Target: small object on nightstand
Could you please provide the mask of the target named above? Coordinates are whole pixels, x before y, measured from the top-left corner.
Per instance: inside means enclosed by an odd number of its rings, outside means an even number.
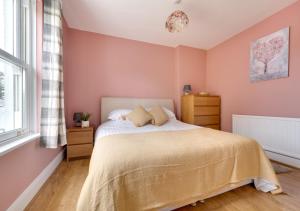
[[[209,93],[204,91],[198,93],[200,94],[198,95],[203,96],[209,96]]]
[[[73,119],[75,127],[81,127],[81,122],[82,114],[84,113],[80,112],[75,112],[73,115]]]
[[[191,85],[184,85],[183,91],[184,93],[184,95],[189,95],[190,94],[192,90]]]
[[[82,119],[81,124],[82,128],[90,127],[89,126],[89,119],[91,115],[88,113],[83,113],[81,117],[81,121]]]
[[[80,127],[72,127],[74,128],[69,128],[67,131],[67,160],[68,162],[70,158],[85,157],[90,156],[92,152],[93,148],[94,131],[93,127],[82,128]]]

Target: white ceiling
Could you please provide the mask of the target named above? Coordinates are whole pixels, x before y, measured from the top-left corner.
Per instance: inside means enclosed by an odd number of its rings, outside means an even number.
[[[152,43],[175,47],[179,45],[184,45],[204,49],[208,49],[213,47],[240,32],[277,12],[287,6],[298,0],[182,0],[182,3],[178,5],[174,4],[175,0],[63,0],[63,11],[65,19],[70,27],[87,31]],[[189,16],[190,22],[189,26],[180,33],[169,33],[165,28],[165,22],[167,18],[173,11],[178,9],[182,10]]]

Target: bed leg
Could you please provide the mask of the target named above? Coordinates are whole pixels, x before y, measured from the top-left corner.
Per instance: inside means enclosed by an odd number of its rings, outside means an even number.
[[[203,204],[205,203],[205,200],[200,200],[196,202],[190,204],[191,206],[196,207],[197,206],[197,202],[199,202]]]
[[[196,202],[189,204],[194,207],[198,206],[197,205],[197,203]]]

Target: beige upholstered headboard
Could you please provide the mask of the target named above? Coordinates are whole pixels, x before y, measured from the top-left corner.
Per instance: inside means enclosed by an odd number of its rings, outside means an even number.
[[[174,104],[172,99],[161,99],[141,98],[131,98],[111,97],[102,97],[101,100],[101,123],[106,121],[109,113],[114,110],[117,109],[132,109],[139,105],[146,107],[150,107],[158,105],[163,106],[169,109],[174,112]]]

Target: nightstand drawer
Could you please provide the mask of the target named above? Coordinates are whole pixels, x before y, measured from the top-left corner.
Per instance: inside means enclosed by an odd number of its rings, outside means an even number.
[[[218,106],[206,106],[208,107],[202,106],[195,106],[194,109],[194,114],[195,116],[199,115],[197,116],[208,115],[219,115],[220,113],[220,107]]]
[[[89,131],[80,131],[76,132],[69,132],[68,135],[67,140],[69,145],[78,144],[83,144],[88,143],[92,144],[93,142],[93,132]]]
[[[219,106],[220,104],[220,98],[218,97],[195,97],[194,104],[194,105],[199,106]]]
[[[75,145],[67,146],[67,151],[69,159],[71,157],[73,157],[90,156],[92,152],[93,148],[93,145],[91,144],[83,144],[79,145]]]
[[[204,127],[213,129],[220,130],[220,125],[218,124],[216,125],[206,125],[202,127]]]
[[[194,124],[197,125],[208,125],[219,124],[220,122],[220,116],[218,115],[214,116],[195,116],[194,119]]]

